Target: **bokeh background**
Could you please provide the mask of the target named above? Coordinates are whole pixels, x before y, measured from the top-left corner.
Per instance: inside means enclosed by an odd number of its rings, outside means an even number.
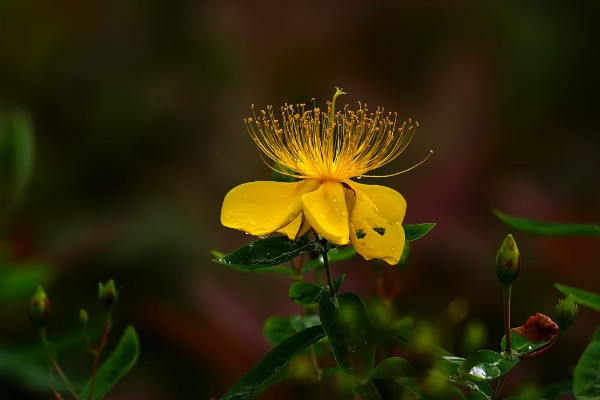
[[[349,94],[340,101],[354,105],[359,99],[419,120],[420,128],[408,150],[383,172],[404,169],[421,160],[431,148],[436,152],[426,164],[404,175],[377,181],[401,191],[408,202],[407,223],[438,222],[435,230],[412,246],[412,258],[403,274],[397,304],[401,311],[433,320],[458,306],[466,316],[457,326],[458,333],[473,321],[486,328],[483,343],[494,348],[502,336],[501,291],[493,272],[494,253],[508,231],[491,213],[492,207],[517,215],[549,220],[592,222],[600,221],[600,167],[598,43],[598,2],[563,2],[389,1],[355,2],[238,0],[184,1],[105,1],[101,2],[8,0],[0,1],[0,114],[20,109],[32,116],[36,145],[34,176],[1,239],[13,260],[38,262],[49,267],[45,286],[54,306],[49,332],[56,337],[77,331],[79,307],[86,307],[92,317],[100,312],[95,300],[98,281],[114,278],[122,291],[115,329],[133,322],[140,335],[142,350],[138,366],[113,391],[111,399],[206,399],[219,396],[271,347],[262,335],[262,324],[269,315],[289,315],[299,311],[287,298],[289,278],[268,274],[244,274],[210,262],[212,249],[229,252],[251,238],[219,225],[220,204],[227,191],[241,182],[271,179],[243,125],[251,106],[315,101],[323,106],[339,85]],[[557,282],[599,292],[598,239],[548,239],[515,233],[523,258],[523,270],[514,290],[514,320],[519,324],[535,312],[551,314],[559,295],[552,285]],[[568,379],[595,326],[600,322],[599,315],[583,308],[576,324],[554,351],[523,366],[507,380],[507,390]],[[26,299],[0,310],[0,343],[4,349],[28,347],[37,339],[26,317]],[[347,274],[345,289],[376,298],[373,266],[358,257],[335,266],[334,275]],[[48,399],[5,365],[0,368],[1,399]],[[90,359],[66,355],[66,364],[79,380]],[[282,386],[266,394],[265,398],[293,398],[294,386]],[[446,342],[460,355],[460,343]]]

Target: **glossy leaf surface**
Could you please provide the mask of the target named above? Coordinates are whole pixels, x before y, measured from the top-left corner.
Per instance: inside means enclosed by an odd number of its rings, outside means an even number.
[[[118,344],[111,354],[98,369],[95,387],[92,399],[97,400],[102,399],[115,384],[126,374],[133,368],[139,356],[139,340],[134,328],[130,325],[126,329],[121,338]],[[91,389],[91,382],[88,380],[81,393],[82,398],[87,399]]]
[[[471,390],[471,394],[470,398],[486,400],[491,400],[493,396],[493,392],[491,387],[487,381],[474,381],[462,375],[458,372],[458,368],[466,361],[464,358],[452,356],[443,356],[439,361],[434,364],[434,372],[443,375],[450,382],[455,385],[470,389]]]
[[[584,224],[560,223],[535,220],[510,216],[497,210],[493,210],[494,214],[503,222],[508,226],[514,229],[536,235],[545,236],[561,237],[578,236],[600,236],[600,226],[596,225]]]
[[[538,341],[534,341],[529,339],[522,335],[514,331],[511,331],[511,349],[518,355],[524,355],[535,351],[543,347],[552,341],[550,340]],[[504,352],[506,349],[506,336],[503,336],[501,343],[501,347]]]
[[[399,378],[407,376],[410,372],[411,368],[410,364],[404,359],[399,357],[391,357],[384,360],[378,365],[374,368],[370,376],[375,379],[388,379]]]
[[[273,349],[240,379],[220,400],[245,400],[254,398],[272,382],[278,373],[298,354],[325,336],[323,329],[320,324],[306,329],[297,333],[285,340]]]
[[[594,293],[564,285],[560,284],[555,284],[555,287],[562,293],[567,295],[571,294],[577,304],[589,307],[597,311],[600,311],[600,295]]]
[[[373,332],[369,315],[364,303],[360,297],[353,293],[348,292],[334,297],[325,297],[320,300],[319,305],[321,322],[329,340],[335,358],[338,363],[348,374],[359,377],[366,378],[370,376],[373,367],[375,351]]]
[[[305,237],[301,238],[297,241],[293,241],[284,236],[278,236],[269,238],[256,240],[243,246],[226,256],[214,259],[213,261],[227,266],[246,271],[254,271],[277,266],[291,260],[300,255],[308,252],[315,251],[319,248],[318,242],[309,239]],[[293,271],[289,270],[290,274]]]
[[[577,364],[574,373],[573,388],[573,392],[577,400],[596,400],[600,398],[600,327],[596,332],[592,341],[585,350]]]
[[[289,292],[289,296],[291,300],[300,305],[308,305],[316,303],[324,296],[329,296],[329,285],[317,285],[307,282],[296,282],[290,286]],[[344,279],[345,275],[342,275],[340,278],[336,279],[333,283],[334,288],[337,293]]]
[[[496,352],[488,350],[481,350],[468,357],[465,361],[458,369],[458,372],[465,377],[476,382],[495,379],[501,376],[507,372],[518,363],[518,359],[509,360],[502,355]]]
[[[421,238],[431,231],[436,224],[434,223],[421,223],[423,224],[407,225],[403,225],[405,233],[405,241],[408,242],[414,241]]]

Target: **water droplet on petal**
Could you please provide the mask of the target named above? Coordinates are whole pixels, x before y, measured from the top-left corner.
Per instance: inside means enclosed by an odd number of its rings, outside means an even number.
[[[252,221],[251,224],[252,226],[256,226],[258,224],[254,221]]]
[[[319,215],[321,218],[325,218],[325,214],[324,213],[320,213]]]
[[[347,212],[346,211],[342,211],[341,214],[342,216],[346,216],[347,214]]]

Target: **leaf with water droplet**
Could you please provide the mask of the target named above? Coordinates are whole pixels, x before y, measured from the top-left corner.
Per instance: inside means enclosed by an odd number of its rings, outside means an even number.
[[[458,368],[458,372],[465,377],[476,382],[495,379],[503,375],[518,363],[519,359],[509,359],[499,353],[489,350],[480,350],[467,358],[463,364]]]
[[[277,236],[269,238],[257,240],[247,244],[227,255],[213,260],[220,264],[246,271],[268,271],[285,273],[291,275],[295,273],[290,269],[284,268],[275,268],[279,265],[292,260],[296,257],[305,253],[319,250],[319,242],[303,237],[295,241],[291,240],[284,236]]]

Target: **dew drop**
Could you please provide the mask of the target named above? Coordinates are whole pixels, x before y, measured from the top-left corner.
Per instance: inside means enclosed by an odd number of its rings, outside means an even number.
[[[319,215],[321,218],[325,218],[325,214],[324,213],[320,213]]]
[[[258,224],[254,221],[252,221],[251,224],[252,226],[256,226]]]
[[[342,216],[346,216],[347,214],[347,212],[346,211],[342,211],[341,214]]]
[[[395,247],[391,247],[391,251],[395,251],[397,249]]]

